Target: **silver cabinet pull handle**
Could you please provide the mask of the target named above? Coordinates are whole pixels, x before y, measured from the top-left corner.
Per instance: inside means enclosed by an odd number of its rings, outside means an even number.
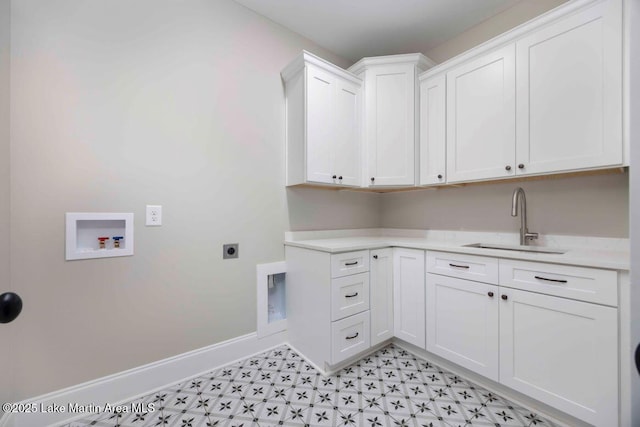
[[[358,337],[359,333],[354,334],[356,335],[351,336],[347,336],[346,339],[349,340],[354,339]]]
[[[345,262],[345,266],[350,266],[359,264],[358,263],[358,261],[354,261],[356,262],[346,263]]]
[[[464,265],[460,265],[449,263],[449,266],[457,268],[461,268],[468,269],[471,267]]]
[[[346,298],[352,298],[358,296],[358,292],[356,292],[356,293],[348,295],[345,295]]]
[[[562,283],[568,283],[568,281],[567,280],[557,279],[552,279],[539,276],[534,276],[535,279],[539,279],[540,280],[553,282]]]

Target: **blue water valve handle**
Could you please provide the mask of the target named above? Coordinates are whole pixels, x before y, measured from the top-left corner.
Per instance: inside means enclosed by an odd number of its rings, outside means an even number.
[[[123,236],[113,236],[112,238],[114,242],[114,246],[115,248],[119,248],[120,246],[120,240],[123,239]]]

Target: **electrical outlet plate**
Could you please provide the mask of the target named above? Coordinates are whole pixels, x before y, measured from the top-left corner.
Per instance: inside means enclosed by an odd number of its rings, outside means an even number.
[[[146,226],[162,226],[162,206],[158,205],[146,205]]]
[[[235,243],[231,244],[224,244],[223,247],[223,259],[234,259],[239,257],[239,245],[238,243]]]

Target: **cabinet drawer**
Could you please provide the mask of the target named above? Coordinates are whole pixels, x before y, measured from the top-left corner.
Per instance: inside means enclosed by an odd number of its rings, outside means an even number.
[[[365,312],[348,317],[338,321],[332,322],[331,326],[332,342],[332,359],[331,364],[336,364],[370,348],[370,327],[369,310]]]
[[[551,295],[613,306],[617,306],[617,271],[560,265],[510,260],[500,260],[500,286],[509,287]]]
[[[427,251],[426,260],[426,271],[431,273],[493,284],[498,284],[498,260],[494,258],[471,255],[441,252]]]
[[[342,277],[344,276],[361,273],[369,271],[369,261],[368,250],[351,252],[331,255],[331,262],[332,278]]]
[[[369,299],[369,272],[332,279],[331,286],[331,320],[335,321],[369,309],[370,304]]]

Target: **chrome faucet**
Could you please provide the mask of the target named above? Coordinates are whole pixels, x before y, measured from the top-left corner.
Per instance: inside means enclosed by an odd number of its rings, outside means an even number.
[[[518,210],[520,210],[521,223],[520,234],[520,245],[528,245],[529,240],[538,239],[538,233],[530,233],[527,227],[526,204],[526,200],[524,190],[519,187],[514,190],[513,194],[512,203],[512,209],[511,216],[515,217],[518,216]]]

